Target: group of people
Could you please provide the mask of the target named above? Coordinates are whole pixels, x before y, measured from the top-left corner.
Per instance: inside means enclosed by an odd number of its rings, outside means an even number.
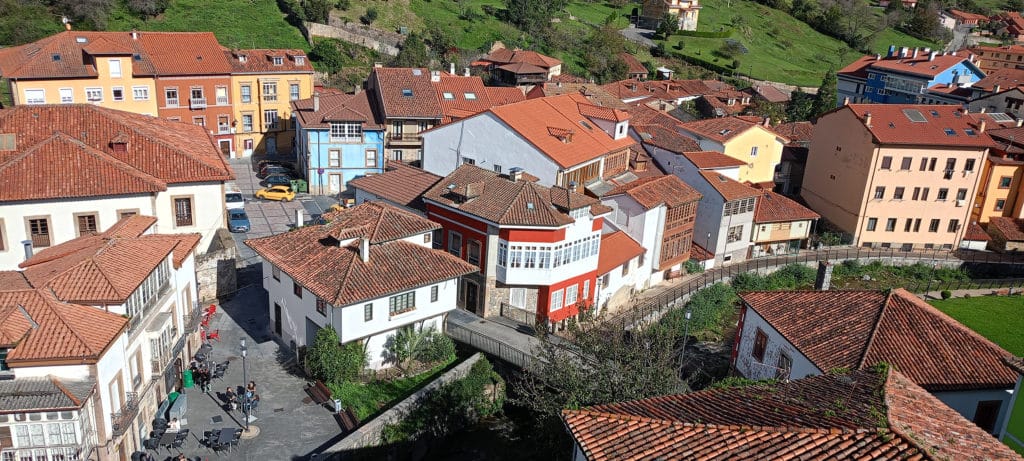
[[[208,392],[210,389],[211,373],[206,361],[201,362],[193,362],[191,368],[193,380],[202,392]]]
[[[256,392],[256,382],[250,381],[247,385],[242,395],[238,395],[231,387],[227,387],[225,394],[225,398],[231,410],[241,409],[251,415],[255,414],[259,404],[260,396]]]

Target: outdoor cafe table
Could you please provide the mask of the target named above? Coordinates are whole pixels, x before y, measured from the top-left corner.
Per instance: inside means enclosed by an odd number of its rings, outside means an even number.
[[[229,445],[234,439],[234,435],[236,428],[232,427],[226,427],[222,428],[218,438],[218,444],[225,447]]]
[[[178,433],[179,432],[165,431],[161,436],[159,441],[159,445],[170,449],[170,446],[174,441]]]

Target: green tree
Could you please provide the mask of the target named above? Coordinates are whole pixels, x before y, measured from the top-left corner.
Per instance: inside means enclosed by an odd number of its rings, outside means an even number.
[[[569,0],[505,0],[505,4],[506,8],[502,14],[503,19],[525,31],[536,31],[549,28],[551,18],[557,13],[563,10],[567,4]]]
[[[367,365],[367,352],[361,343],[357,341],[349,343],[343,346],[339,344],[339,339],[333,327],[326,327],[320,329],[315,336],[313,345],[309,349],[306,356],[306,367],[315,378],[326,383],[336,383],[354,380]]]
[[[814,119],[837,107],[837,77],[834,69],[830,68],[825,75],[820,86],[812,107],[811,114]]]
[[[329,14],[336,2],[331,0],[305,0],[303,8],[304,8],[306,18],[311,22],[322,23],[328,23]]]
[[[343,57],[338,48],[337,43],[331,40],[320,39],[316,41],[310,53],[310,59],[319,65],[320,69],[331,74],[337,73],[342,69],[343,61]]]
[[[746,112],[751,115],[756,115],[762,117],[769,117],[773,122],[778,121],[782,121],[786,119],[786,108],[784,104],[780,103],[775,103],[769,102],[761,98],[752,98],[752,104],[747,108]]]
[[[594,30],[585,42],[583,49],[583,59],[582,64],[586,70],[597,82],[602,83],[619,80],[625,78],[628,72],[628,66],[620,56],[626,49],[625,40],[614,26],[606,25]]]
[[[31,42],[55,33],[61,30],[61,25],[45,6],[36,2],[27,2],[19,0],[0,0],[0,45],[7,46],[18,45]]]
[[[785,111],[787,120],[792,122],[795,121],[807,121],[813,118],[813,113],[816,96],[808,93],[804,92],[798,87],[791,95],[791,99],[786,105]]]
[[[679,31],[678,17],[666,12],[663,16],[654,34],[666,39]]]
[[[392,62],[392,67],[424,67],[428,65],[429,61],[426,45],[418,33],[412,32],[406,38],[401,45],[399,52]]]
[[[1024,11],[1024,0],[1007,0],[1007,1],[1004,7],[1004,10],[1017,12]]]

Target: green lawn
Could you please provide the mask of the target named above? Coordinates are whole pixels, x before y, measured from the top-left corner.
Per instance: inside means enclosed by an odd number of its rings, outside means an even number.
[[[144,21],[128,14],[121,8],[115,11],[108,23],[107,30],[127,31],[132,29],[158,31],[193,31],[200,30],[213,32],[222,46],[237,48],[289,48],[306,49],[310,48],[299,30],[285,21],[285,15],[278,7],[274,0],[174,0],[163,14],[155,18]]]
[[[411,377],[397,379],[390,381],[372,381],[366,384],[347,382],[340,385],[328,384],[334,398],[340,399],[346,407],[351,407],[358,418],[362,421],[397,403],[425,385],[447,370],[456,360],[450,362],[442,363],[427,371]]]
[[[1017,356],[1024,356],[1024,325],[1024,297],[1018,296],[985,296],[983,297],[961,298],[929,301],[932,305],[959,321],[963,324],[996,343],[1011,353]]]

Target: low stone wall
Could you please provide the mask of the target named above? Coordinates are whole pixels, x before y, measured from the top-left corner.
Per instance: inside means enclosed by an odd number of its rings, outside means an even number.
[[[331,447],[325,450],[318,459],[330,459],[346,452],[379,445],[381,441],[381,433],[386,425],[398,423],[420,404],[421,400],[432,391],[446,384],[465,377],[473,366],[483,355],[478,352],[473,355],[416,392],[374,419],[366,422],[360,427]]]
[[[206,252],[196,257],[196,272],[198,284],[198,295],[200,302],[205,303],[237,291],[237,274],[236,265],[238,257],[233,235],[226,229],[219,229]]]
[[[350,23],[342,23],[332,19],[332,25],[310,22],[303,22],[310,37],[318,36],[338,39],[368,48],[390,56],[397,56],[399,51],[398,47],[403,40],[403,36],[379,30]]]

